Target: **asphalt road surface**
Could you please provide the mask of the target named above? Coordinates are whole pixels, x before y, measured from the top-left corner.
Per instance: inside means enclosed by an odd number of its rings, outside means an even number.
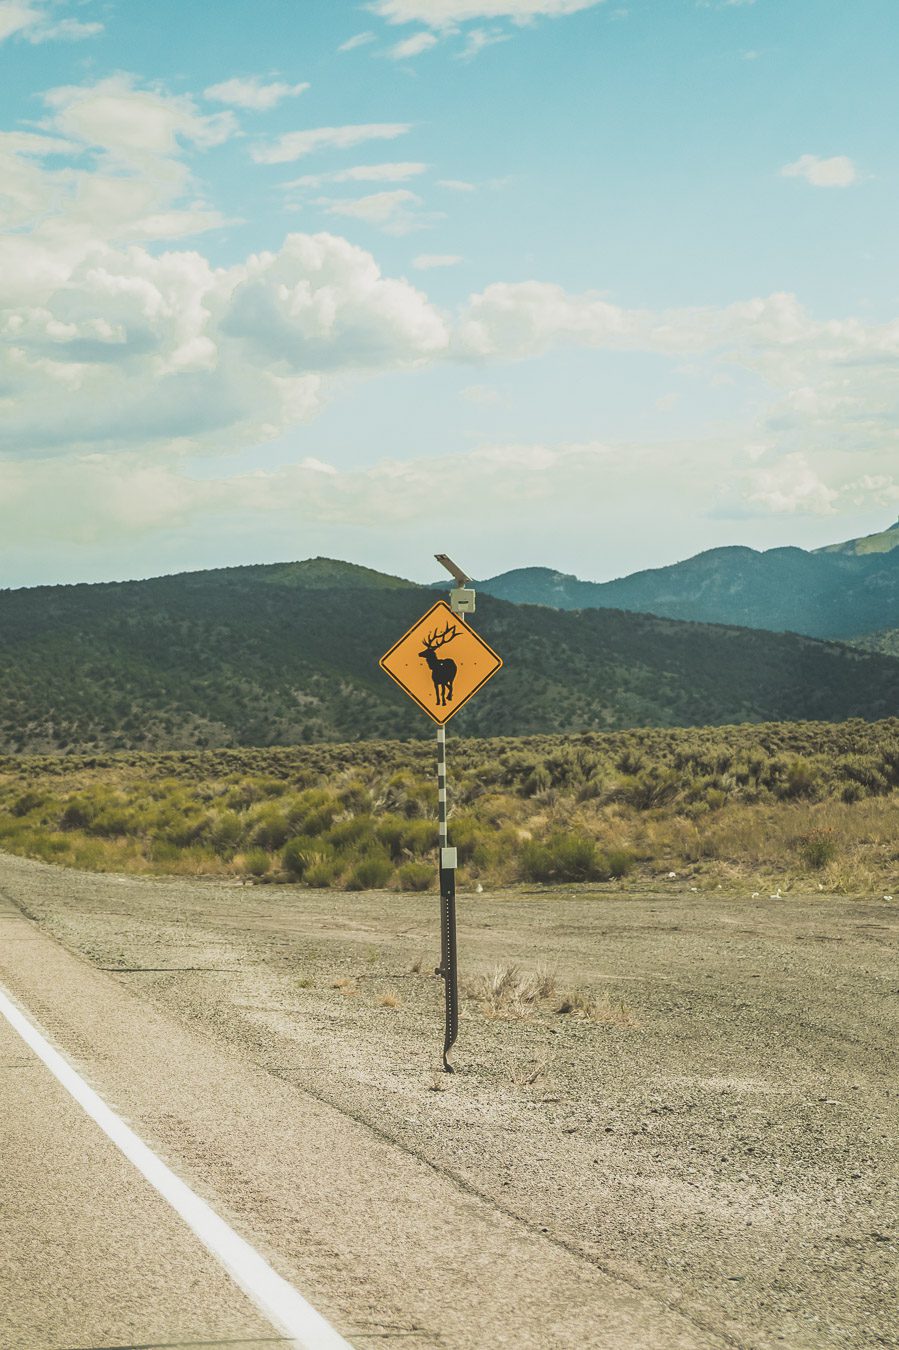
[[[356,1347],[584,1347],[599,1350],[897,1346],[897,914],[891,904],[568,892],[460,897],[460,953],[468,981],[455,1077],[438,1076],[441,987],[432,974],[437,943],[435,896],[340,895],[289,888],[92,876],[0,857],[0,985],[142,1140]],[[106,1350],[111,1347],[262,1346],[287,1343],[169,1206],[0,1018],[0,1345],[5,1350]],[[476,979],[496,963],[529,968],[550,965],[558,992],[532,1008],[491,1007]],[[592,993],[590,1015],[558,1014],[559,990]]]

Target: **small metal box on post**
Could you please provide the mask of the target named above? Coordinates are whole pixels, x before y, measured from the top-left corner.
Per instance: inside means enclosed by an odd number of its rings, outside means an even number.
[[[445,723],[502,667],[502,660],[485,641],[466,624],[466,616],[475,612],[475,594],[467,574],[444,554],[434,555],[452,576],[457,585],[450,591],[450,604],[439,600],[381,659],[380,666],[437,724],[437,745],[441,946],[441,963],[435,972],[445,980],[445,1026],[443,1065],[446,1072],[453,1072],[450,1056],[458,1033],[458,994],[455,884],[457,860],[456,850],[449,846]],[[438,657],[437,652],[453,644],[453,656]]]

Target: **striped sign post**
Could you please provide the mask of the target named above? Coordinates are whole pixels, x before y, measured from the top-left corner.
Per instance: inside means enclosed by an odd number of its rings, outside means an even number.
[[[446,723],[503,665],[501,658],[464,620],[475,608],[475,593],[466,574],[442,554],[436,556],[458,583],[450,593],[450,604],[440,600],[426,612],[380,660],[380,666],[437,724],[437,757],[441,942],[441,963],[435,972],[445,980],[445,1031],[442,1063],[446,1072],[454,1072],[450,1058],[458,1033],[458,999],[455,880],[457,861],[456,849],[449,846],[446,745]]]

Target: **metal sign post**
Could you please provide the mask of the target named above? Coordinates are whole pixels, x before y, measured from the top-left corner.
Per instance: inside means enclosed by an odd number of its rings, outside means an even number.
[[[435,558],[449,571],[458,585],[450,592],[450,603],[438,601],[379,661],[382,668],[437,724],[440,917],[441,921],[441,963],[435,973],[443,978],[445,986],[445,1026],[443,1065],[446,1072],[454,1072],[450,1058],[458,1033],[458,997],[455,886],[457,851],[449,846],[445,723],[502,665],[502,659],[465,623],[465,616],[475,612],[475,592],[468,584],[471,579],[445,555],[439,554]],[[438,652],[452,644],[452,655],[438,656]]]
[[[455,884],[457,853],[448,843],[446,747],[446,732],[444,726],[438,726],[437,733],[438,768],[439,874],[441,934],[441,963],[435,973],[443,978],[445,987],[445,1031],[443,1053],[443,1066],[446,1072],[454,1072],[450,1057],[458,1033],[458,999]]]

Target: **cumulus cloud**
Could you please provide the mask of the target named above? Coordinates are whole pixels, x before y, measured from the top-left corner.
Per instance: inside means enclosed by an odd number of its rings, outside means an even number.
[[[445,351],[449,341],[446,325],[424,294],[402,280],[384,277],[371,254],[334,235],[290,235],[280,251],[255,256],[230,275],[238,278],[219,326],[225,334],[242,340],[267,359],[278,354],[291,370],[390,368],[414,363]]]
[[[394,368],[432,357],[447,347],[445,323],[422,294],[405,281],[383,277],[370,254],[332,235],[293,235],[277,253],[258,254],[235,268],[215,269],[198,253],[174,252],[153,256],[144,249],[98,246],[37,304],[9,304],[0,311],[0,448],[11,454],[86,451],[150,446],[224,450],[263,440],[315,415],[321,406],[325,376],[335,372]]]
[[[835,156],[828,158],[823,158],[810,154],[804,154],[797,160],[784,166],[780,171],[782,177],[799,177],[815,187],[846,187],[858,182],[860,176],[857,168],[851,159],[845,156]]]
[[[259,77],[236,77],[208,87],[204,92],[204,97],[208,100],[253,111],[265,111],[274,107],[288,97],[296,97],[310,88],[308,81],[291,85],[276,81],[265,84]]]
[[[370,254],[333,235],[290,236],[278,252],[255,255],[232,268],[215,268],[199,250],[146,248],[221,223],[221,216],[197,197],[187,154],[218,143],[234,129],[230,113],[205,116],[192,100],[118,76],[89,85],[63,87],[47,94],[44,130],[0,134],[0,217],[7,228],[0,238],[0,450],[11,456],[111,453],[129,449],[171,454],[185,448],[220,451],[257,443],[317,414],[336,372],[393,368],[433,357],[449,344],[445,321],[411,283],[383,276]]]
[[[256,147],[253,151],[253,157],[258,163],[271,164],[290,162],[322,149],[346,149],[373,140],[392,140],[411,131],[411,123],[374,123],[333,127],[324,127],[286,133],[270,144]]]

